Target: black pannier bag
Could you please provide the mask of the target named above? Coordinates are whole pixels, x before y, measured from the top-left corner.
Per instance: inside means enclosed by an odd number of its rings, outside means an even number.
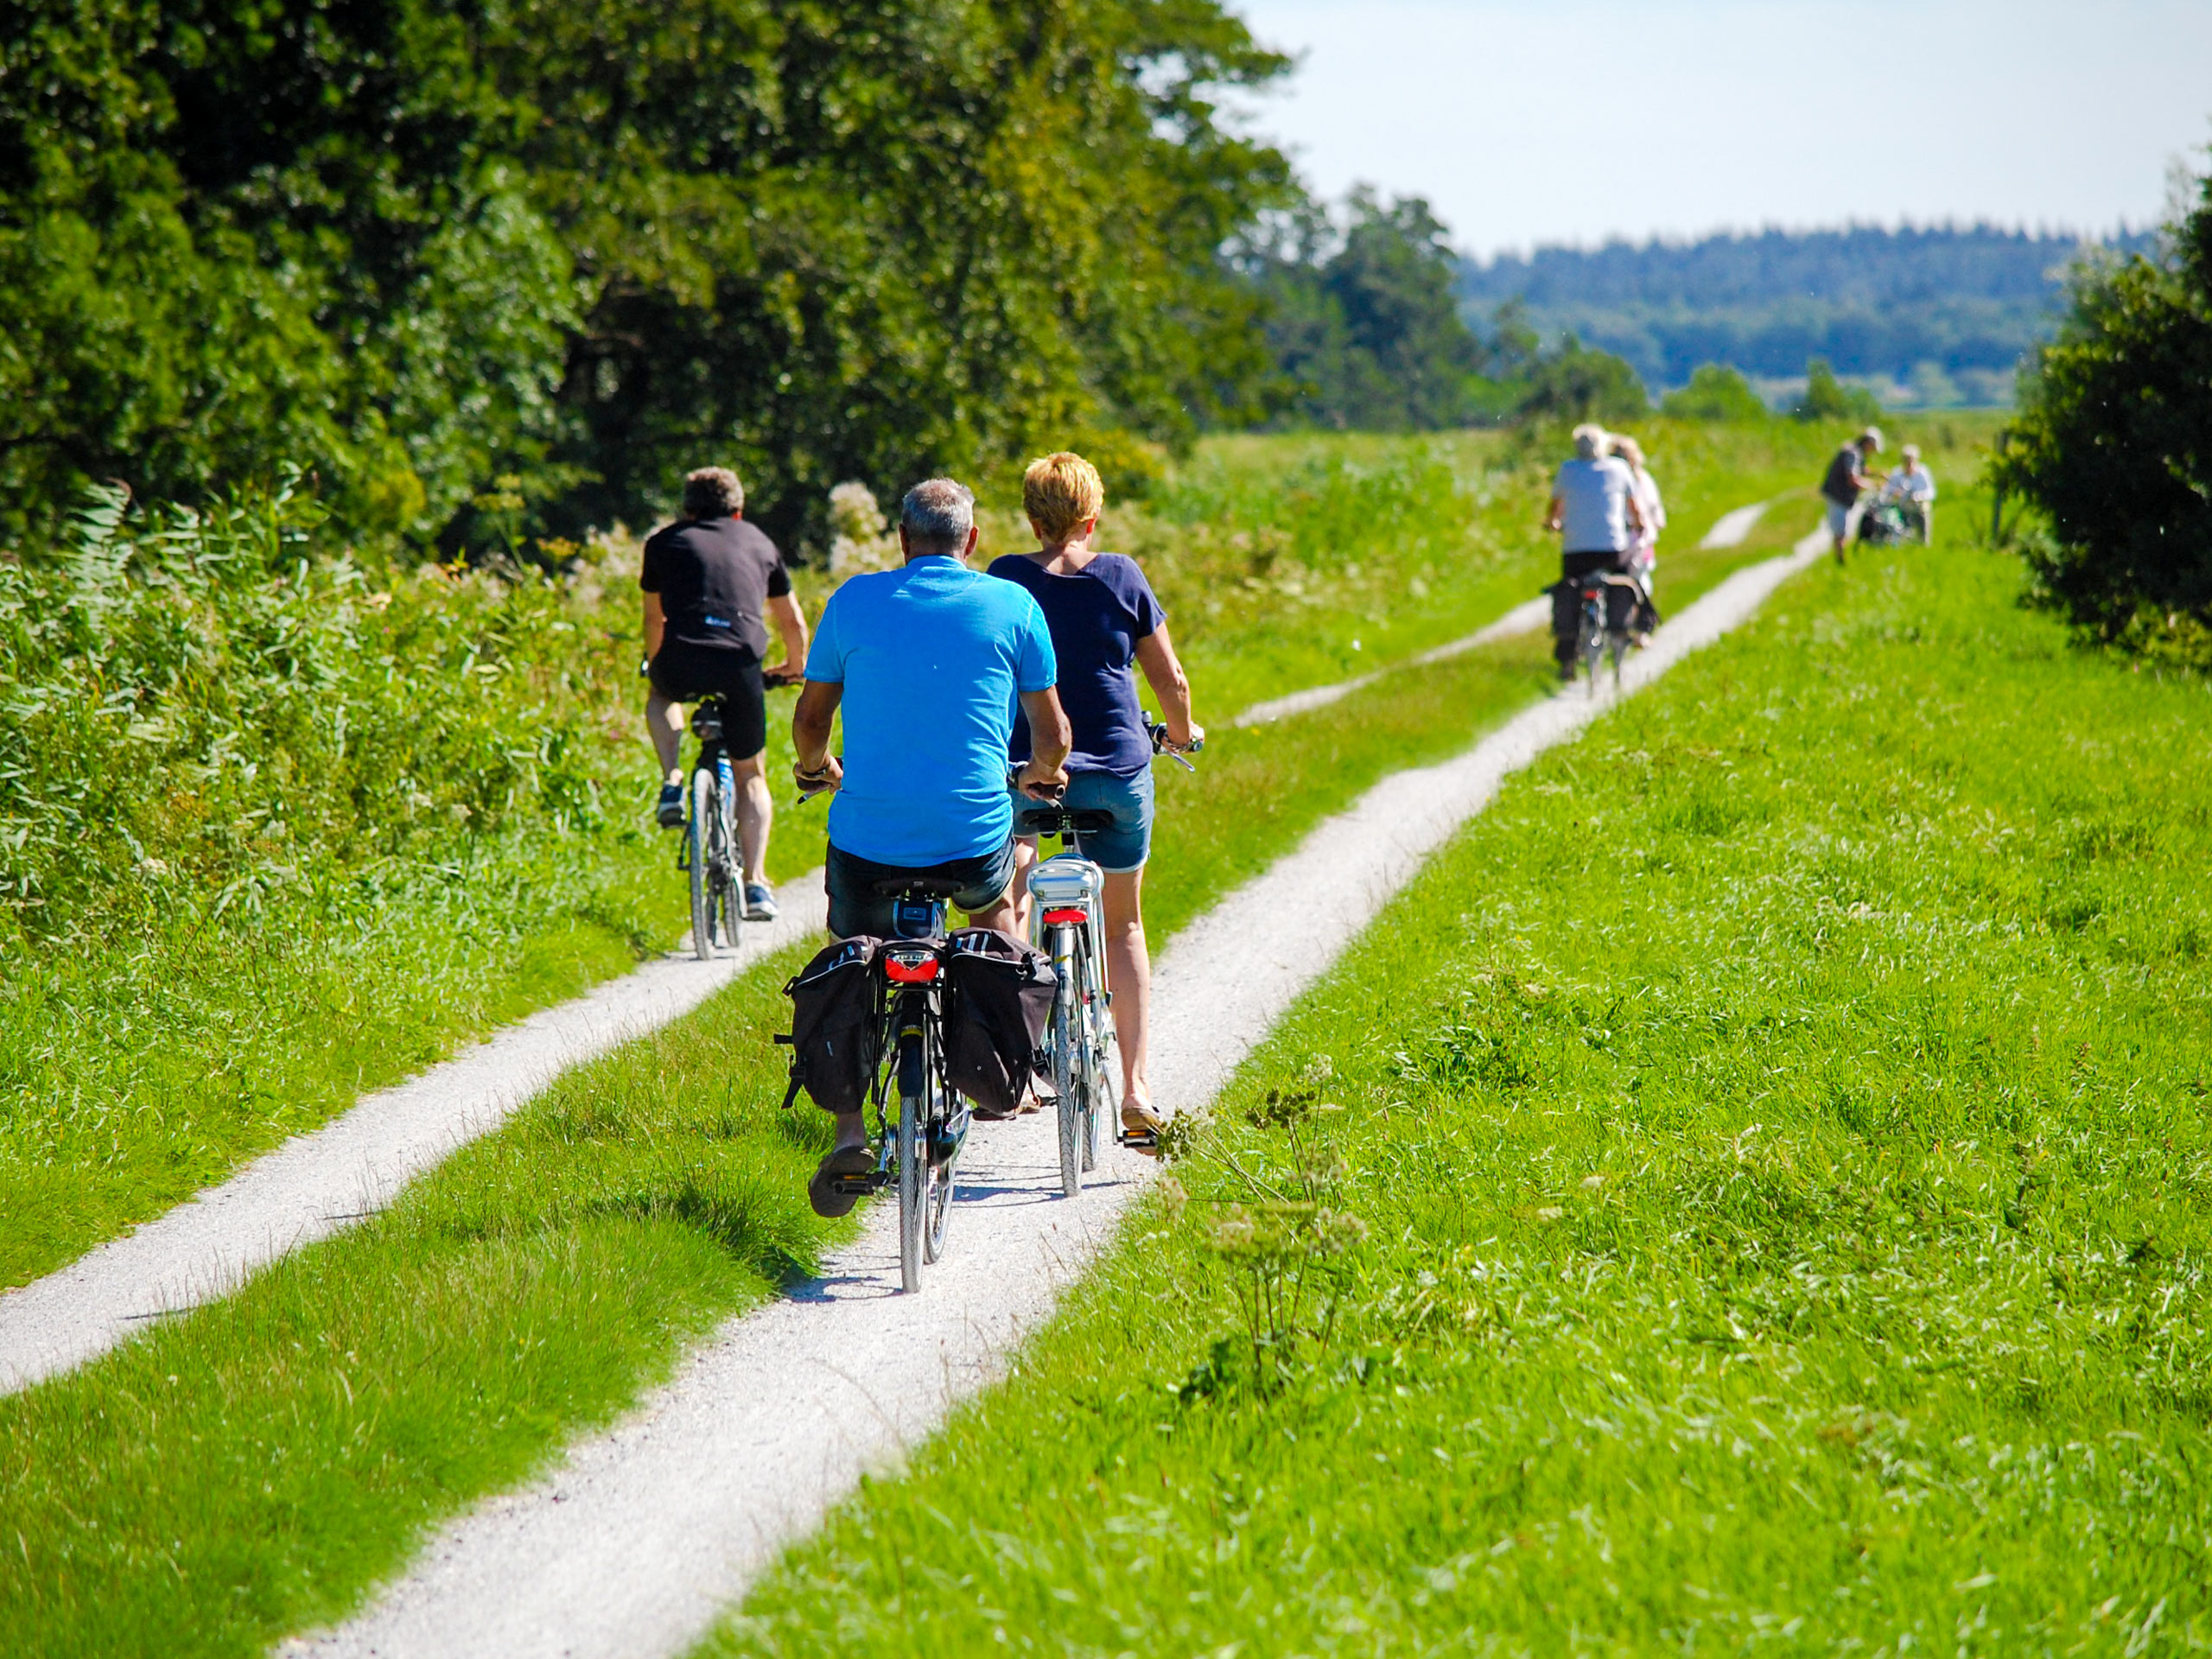
[[[793,1005],[793,1031],[775,1039],[794,1048],[785,1106],[788,1108],[802,1089],[823,1109],[836,1114],[861,1111],[868,1097],[877,1066],[880,1034],[873,964],[880,942],[869,935],[842,939],[820,951],[783,988]]]
[[[1057,982],[1048,956],[1001,931],[968,927],[950,934],[942,962],[946,989],[944,1008],[947,1070],[951,1085],[987,1115],[1014,1112],[1036,1068],[1050,1020]]]

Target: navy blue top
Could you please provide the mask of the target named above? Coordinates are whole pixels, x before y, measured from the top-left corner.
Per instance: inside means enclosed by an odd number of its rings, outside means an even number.
[[[1101,553],[1074,574],[1051,574],[1025,555],[1005,556],[992,562],[988,573],[1021,586],[1033,597],[1045,616],[1058,665],[1058,694],[1072,728],[1073,747],[1068,769],[1131,777],[1147,769],[1152,756],[1132,666],[1136,645],[1160,627],[1166,616],[1139,565],[1125,556]],[[1017,711],[1009,754],[1016,761],[1029,758],[1031,739],[1027,721]]]

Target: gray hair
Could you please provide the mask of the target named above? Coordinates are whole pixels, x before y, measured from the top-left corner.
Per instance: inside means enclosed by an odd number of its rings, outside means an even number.
[[[1586,423],[1574,427],[1571,435],[1577,457],[1585,460],[1597,460],[1605,455],[1608,435],[1601,426]]]
[[[974,495],[970,490],[950,478],[930,478],[910,489],[902,499],[900,525],[907,533],[910,553],[958,553],[963,551],[969,534],[974,524]]]
[[[742,484],[734,472],[726,467],[712,467],[696,469],[687,475],[683,486],[683,511],[687,518],[703,519],[741,513],[745,498]]]

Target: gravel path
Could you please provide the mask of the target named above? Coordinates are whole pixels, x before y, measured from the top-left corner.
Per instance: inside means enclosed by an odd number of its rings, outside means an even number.
[[[569,1002],[542,1010],[409,1082],[368,1096],[321,1129],[296,1137],[132,1233],[99,1246],[67,1267],[0,1297],[0,1394],[14,1391],[96,1357],[160,1316],[221,1297],[267,1263],[386,1207],[405,1185],[470,1141],[492,1131],[564,1070],[676,1020],[760,958],[819,932],[823,906],[819,870],[782,886],[779,921],[747,926],[739,952],[703,963],[686,951],[653,962]]]
[[[676,1376],[610,1430],[584,1438],[537,1483],[486,1502],[433,1535],[411,1569],[346,1626],[285,1643],[287,1656],[382,1656],[384,1659],[666,1659],[690,1647],[787,1541],[811,1529],[868,1469],[887,1470],[957,1402],[1002,1374],[1005,1356],[1103,1242],[1149,1172],[1142,1160],[1116,1152],[1079,1200],[1059,1198],[1052,1122],[1044,1116],[981,1128],[970,1144],[945,1260],[931,1269],[919,1295],[895,1294],[895,1207],[874,1205],[861,1237],[781,1301],[725,1324],[681,1362]],[[1391,776],[1175,938],[1156,965],[1153,1076],[1159,1099],[1181,1111],[1203,1106],[1293,1002],[1466,818],[1485,806],[1506,777],[1549,747],[1573,738],[1616,699],[1573,689],[1529,709],[1456,760]],[[1630,693],[1751,615],[1781,581],[1820,556],[1825,540],[1816,531],[1789,555],[1735,574],[1663,627],[1624,673]]]
[[[1773,502],[1755,503],[1732,510],[1720,517],[1698,544],[1700,549],[1725,549],[1741,545]]]

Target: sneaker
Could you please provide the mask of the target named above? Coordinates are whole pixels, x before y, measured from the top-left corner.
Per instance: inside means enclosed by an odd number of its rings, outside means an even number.
[[[747,921],[768,922],[778,918],[779,910],[771,887],[765,883],[747,883],[745,887],[743,917]]]
[[[663,786],[659,793],[656,812],[657,821],[660,826],[667,828],[680,828],[683,822],[683,791],[681,784],[667,784]]]

